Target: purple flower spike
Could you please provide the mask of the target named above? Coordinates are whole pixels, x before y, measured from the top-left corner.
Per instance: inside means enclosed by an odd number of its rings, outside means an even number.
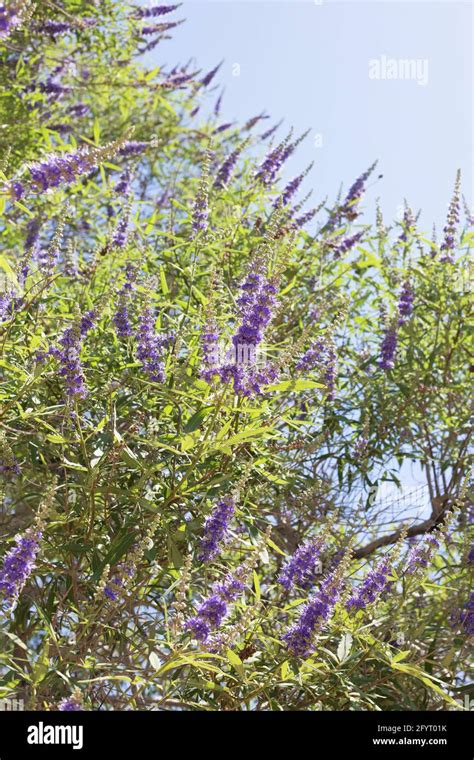
[[[204,535],[201,544],[198,559],[204,562],[208,562],[214,559],[219,553],[219,545],[223,540],[235,511],[233,499],[229,497],[218,502],[217,506],[212,513],[206,520],[204,528]]]
[[[313,639],[315,634],[325,625],[332,615],[335,607],[340,598],[344,582],[343,576],[336,570],[325,578],[320,587],[310,598],[300,614],[298,621],[293,625],[283,637],[290,654],[297,657],[307,657],[313,650]]]
[[[387,329],[381,347],[381,357],[379,360],[379,366],[385,370],[392,369],[395,365],[395,357],[397,345],[397,333],[395,325],[391,324]]]
[[[35,566],[42,536],[42,532],[36,528],[29,528],[23,535],[19,535],[15,538],[16,546],[7,553],[4,559],[2,568],[0,570],[0,598],[4,598],[10,606],[15,603],[33,570]]]
[[[444,238],[440,248],[441,254],[441,261],[446,262],[454,262],[454,252],[456,245],[456,234],[460,216],[460,207],[461,181],[460,170],[457,173],[454,191],[449,208],[446,224],[443,230],[444,234]]]
[[[310,539],[301,544],[293,555],[287,562],[280,573],[278,580],[289,592],[295,585],[304,588],[308,587],[317,573],[318,562],[324,541],[321,537],[315,539]]]
[[[69,698],[65,698],[59,703],[58,708],[59,711],[82,711],[83,709],[82,705],[80,704],[78,700],[72,697],[67,697]]]
[[[371,572],[369,572],[361,585],[351,596],[347,602],[346,606],[348,610],[354,609],[359,610],[365,609],[367,605],[375,602],[378,597],[392,585],[389,579],[391,569],[389,560],[384,557]]]
[[[398,322],[399,326],[403,325],[411,314],[413,310],[414,294],[412,287],[408,280],[404,283],[399,299],[398,308],[399,318]]]
[[[155,321],[151,308],[145,307],[140,318],[137,339],[138,344],[137,349],[137,357],[142,364],[145,371],[153,382],[164,383],[166,378],[165,373],[165,365],[163,359],[164,348],[168,345],[171,340],[171,335],[167,333],[160,336],[155,333]]]
[[[413,575],[417,573],[417,571],[427,568],[432,558],[439,548],[440,546],[440,542],[434,533],[430,533],[425,536],[423,540],[416,544],[410,551],[407,558],[406,569],[406,575]]]

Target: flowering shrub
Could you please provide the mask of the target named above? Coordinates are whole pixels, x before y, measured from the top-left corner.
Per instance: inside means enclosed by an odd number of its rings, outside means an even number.
[[[387,226],[378,209],[373,225],[362,205],[375,165],[362,172],[340,201],[308,208],[303,199],[307,170],[285,184],[279,178],[302,139],[273,125],[264,130],[258,115],[242,126],[222,121],[217,66],[207,74],[190,65],[149,69],[143,59],[181,21],[179,7],[64,0],[53,3],[4,3],[0,8],[2,57],[1,150],[0,455],[2,506],[0,513],[0,697],[21,696],[30,709],[383,710],[457,708],[466,680],[465,658],[473,621],[468,567],[472,562],[472,503],[469,491],[469,263],[472,216],[462,214],[459,174],[441,240],[428,239],[408,206],[402,220]],[[428,501],[419,515],[390,512],[373,495],[383,485],[396,486],[404,462],[415,462],[426,481]]]

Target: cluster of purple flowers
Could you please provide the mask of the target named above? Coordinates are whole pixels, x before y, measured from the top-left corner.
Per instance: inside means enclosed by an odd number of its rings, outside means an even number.
[[[117,151],[118,155],[125,157],[134,157],[140,155],[149,147],[149,143],[141,141],[126,141]]]
[[[278,577],[278,581],[289,591],[295,586],[302,588],[308,587],[313,580],[318,571],[319,558],[324,544],[324,539],[320,537],[307,540],[300,545],[295,552],[282,569]]]
[[[429,533],[410,550],[406,562],[406,569],[405,571],[407,575],[414,575],[421,569],[426,569],[435,553],[436,553],[440,546],[440,541],[434,533]]]
[[[58,711],[82,711],[83,707],[77,699],[73,697],[69,697],[62,699],[58,706]]]
[[[283,637],[289,651],[293,656],[300,657],[308,656],[313,650],[313,639],[316,632],[320,630],[330,618],[341,595],[344,582],[338,567],[334,572],[327,576],[321,584],[320,588],[312,595],[304,606],[297,621]]]
[[[60,363],[59,375],[65,380],[67,396],[72,399],[77,398],[86,398],[87,392],[80,356],[84,338],[95,324],[96,314],[95,310],[90,310],[73,325],[65,330],[59,341],[59,347],[51,347],[45,352],[40,352],[37,356],[38,361],[43,361],[50,355]]]
[[[147,26],[143,26],[140,33],[144,36],[150,36],[156,34],[162,34],[170,29],[174,28],[182,22],[168,22]],[[146,50],[152,49],[152,47],[147,47]],[[144,50],[140,52],[145,52]],[[153,43],[150,43],[151,46]],[[155,41],[158,42],[158,40]]]
[[[211,515],[206,519],[204,527],[204,535],[201,541],[200,550],[198,557],[200,561],[207,562],[211,561],[218,555],[221,542],[223,541],[235,511],[234,501],[230,496],[219,501],[216,506]]]
[[[7,476],[12,475],[19,475],[21,471],[18,461],[13,452],[3,432],[0,436],[0,474]]]
[[[148,7],[142,8],[136,7],[134,15],[138,18],[149,18],[158,17],[169,13],[177,9],[181,4],[176,4],[174,5],[156,5]]]
[[[263,185],[268,186],[273,183],[284,162],[288,159],[295,149],[295,144],[289,143],[289,138],[286,138],[266,156],[257,171],[255,176]]]
[[[38,30],[39,31],[48,35],[53,39],[56,39],[57,36],[68,32],[71,30],[71,26],[68,22],[49,19],[39,25]]]
[[[125,281],[118,293],[118,307],[113,319],[116,329],[118,335],[123,338],[131,337],[133,333],[129,313],[129,306],[132,293],[135,287],[135,279],[136,271],[133,264],[127,263],[125,270]]]
[[[278,374],[277,368],[270,365],[258,366],[257,347],[261,342],[266,328],[271,320],[277,301],[277,286],[262,274],[261,263],[257,262],[254,271],[250,271],[241,286],[241,292],[237,300],[242,321],[232,339],[233,348],[227,353],[225,364],[218,365],[218,334],[214,323],[206,325],[201,337],[205,367],[201,375],[209,383],[215,375],[224,383],[232,381],[235,392],[240,395],[249,396],[262,393],[262,387],[274,381]]]
[[[324,228],[326,230],[333,230],[345,219],[352,221],[360,214],[358,207],[364,195],[366,183],[375,168],[377,162],[374,162],[364,173],[359,176],[350,188],[344,200],[331,214],[329,219]]]
[[[334,345],[332,341],[327,341],[317,340],[312,342],[309,348],[301,357],[296,364],[296,370],[308,372],[314,369],[318,369],[323,370],[323,377],[326,387],[326,394],[329,401],[333,400],[335,396],[335,389],[337,374],[337,353]]]
[[[30,187],[35,192],[43,192],[61,185],[74,182],[78,176],[89,172],[105,160],[112,157],[115,153],[120,152],[119,147],[120,143],[110,143],[100,148],[81,148],[74,152],[65,154],[51,154],[41,161],[29,166],[29,171],[31,180]],[[26,188],[22,182],[16,182],[11,185],[13,196],[18,200],[24,195]]]
[[[219,334],[217,330],[217,326],[214,320],[209,318],[200,334],[200,340],[204,369],[200,372],[201,376],[206,382],[210,383],[215,375],[219,375]]]
[[[130,189],[130,185],[132,176],[131,172],[128,167],[120,176],[116,184],[114,189],[116,193],[123,195],[128,195]]]
[[[128,580],[133,577],[135,570],[135,565],[128,563],[121,563],[113,576],[104,588],[104,595],[113,602],[117,602],[120,597],[120,590],[123,590]]]
[[[205,180],[201,184],[194,204],[192,216],[192,226],[193,236],[196,236],[199,232],[203,232],[207,229],[208,225],[209,208],[208,201],[208,195]]]
[[[398,305],[398,311],[399,317],[398,321],[399,327],[403,325],[411,314],[413,310],[414,298],[414,293],[410,282],[407,280],[403,285],[400,295]]]
[[[364,231],[359,231],[353,235],[332,243],[331,246],[335,258],[340,258],[351,250],[361,239],[364,235]]]
[[[124,207],[113,234],[111,243],[113,247],[122,248],[126,245],[128,238],[131,207],[129,202],[127,202]]]
[[[137,336],[137,357],[143,366],[150,379],[154,382],[163,383],[165,380],[165,366],[163,358],[164,349],[168,346],[172,338],[171,333],[166,333],[162,335],[157,335],[155,331],[155,319],[151,309],[147,306],[141,314]]]
[[[280,203],[283,207],[287,205],[293,197],[299,188],[304,179],[311,169],[313,165],[313,161],[307,168],[307,169],[288,183],[283,190],[281,197],[276,200],[274,204],[275,209]]]
[[[391,323],[387,328],[381,346],[381,356],[379,360],[379,366],[385,370],[392,369],[395,364],[395,357],[397,346],[397,332],[395,324]]]
[[[33,527],[26,530],[23,535],[19,535],[15,538],[16,546],[11,549],[4,558],[2,567],[0,570],[0,595],[6,600],[9,605],[13,605],[16,601],[36,564],[36,559],[39,551],[42,532],[37,527]]]
[[[230,153],[218,170],[216,176],[213,187],[216,189],[221,189],[226,187],[235,168],[238,158],[246,143],[244,143]]]
[[[457,228],[460,217],[460,183],[461,181],[460,172],[458,171],[456,178],[454,193],[450,203],[446,224],[443,230],[444,234],[443,241],[440,248],[441,254],[441,261],[448,262],[453,262],[454,258],[455,240]]]
[[[28,8],[29,2],[19,2],[16,0],[9,0],[9,3],[0,3],[0,39],[8,37],[13,31],[21,25],[24,15],[24,11]]]
[[[415,220],[412,211],[409,206],[406,206],[404,211],[403,218],[401,223],[402,231],[398,238],[397,245],[401,244],[405,245],[409,240],[410,236],[413,232],[415,227]]]
[[[309,348],[298,361],[296,364],[296,369],[300,371],[310,371],[319,366],[323,359],[326,348],[325,343],[320,340],[312,342]]]
[[[189,619],[186,623],[186,629],[191,632],[194,638],[203,643],[207,641],[211,632],[219,627],[228,613],[228,607],[229,603],[235,601],[245,588],[244,584],[239,578],[241,568],[238,568],[235,575],[229,574],[225,577],[224,581],[214,583],[212,587],[213,594],[203,601],[198,608],[195,616]]]
[[[204,76],[200,83],[201,83],[201,85],[205,87],[209,85],[214,78],[217,72],[220,68],[222,66],[222,62],[221,62]]]
[[[391,571],[391,566],[388,558],[383,558],[376,566],[373,570],[368,573],[360,587],[351,595],[346,604],[347,609],[361,610],[366,608],[370,604],[376,601],[379,596],[389,589],[392,583],[389,579]]]

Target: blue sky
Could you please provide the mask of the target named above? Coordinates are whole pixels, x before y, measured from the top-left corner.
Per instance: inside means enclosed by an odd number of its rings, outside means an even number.
[[[366,202],[370,209],[378,195],[387,218],[393,220],[406,198],[415,210],[422,208],[422,228],[430,233],[432,221],[442,225],[458,166],[463,170],[463,189],[469,203],[473,204],[472,4],[453,0],[426,2],[370,2],[326,0],[319,4],[313,0],[187,0],[172,18],[187,18],[186,23],[174,30],[174,38],[161,44],[150,57],[149,64],[185,62],[192,58],[206,71],[224,58],[224,63],[215,81],[226,88],[222,109],[223,120],[245,120],[265,109],[272,118],[264,126],[284,118],[281,132],[293,125],[297,134],[311,127],[310,134],[286,170],[288,178],[312,161],[316,163],[306,182],[306,189],[313,189],[314,206],[327,195],[333,199],[343,181],[345,187],[375,159],[379,159],[378,173],[384,177],[371,185]],[[391,71],[379,69],[380,79],[369,78],[369,69],[377,74],[373,60],[382,64],[392,58]],[[401,60],[413,61],[412,79],[404,78],[397,64]],[[234,76],[235,64],[240,64],[240,76]]]

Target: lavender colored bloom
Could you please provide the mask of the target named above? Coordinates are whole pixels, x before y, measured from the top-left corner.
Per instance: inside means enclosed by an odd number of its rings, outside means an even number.
[[[467,560],[468,564],[474,564],[474,545],[473,545],[470,550],[469,555],[468,553],[468,558]]]
[[[0,39],[8,37],[11,34],[20,26],[23,20],[25,12],[30,4],[29,2],[19,2],[16,0],[11,0],[7,3],[0,3]]]
[[[401,244],[399,243],[405,244],[408,242],[409,236],[413,231],[415,226],[415,220],[412,211],[407,205],[404,211],[402,223],[402,232],[398,238],[397,244]]]
[[[364,231],[359,231],[353,235],[343,239],[342,241],[336,243],[332,246],[334,253],[334,258],[339,258],[346,253],[352,249],[361,239],[364,235]]]
[[[157,24],[152,26],[146,26],[142,27],[141,32],[142,36],[149,36],[155,34],[162,34],[167,31],[179,25],[182,22],[170,22],[166,23]],[[146,49],[147,50],[151,49],[148,46]],[[157,45],[158,40],[154,41]],[[144,50],[140,52],[145,52]]]
[[[120,591],[124,589],[127,583],[133,576],[135,572],[135,565],[132,563],[124,562],[118,566],[114,575],[104,589],[104,594],[111,602],[117,602],[120,597]]]
[[[308,211],[296,219],[294,221],[292,226],[296,229],[300,229],[306,225],[310,221],[313,219],[317,212],[317,208],[313,208]]]
[[[323,357],[325,350],[325,344],[319,340],[312,342],[310,347],[299,360],[296,365],[296,370],[310,371],[319,365],[323,361]]]
[[[196,236],[200,231],[203,232],[207,229],[208,225],[209,208],[208,203],[208,194],[204,183],[202,182],[194,204],[192,216],[192,224],[193,236]]]
[[[262,113],[248,120],[243,127],[243,130],[248,131],[250,131],[260,120],[269,118],[269,116]]]
[[[235,575],[228,574],[223,582],[218,582],[212,585],[212,595],[203,601],[198,608],[196,615],[187,621],[186,627],[197,641],[206,642],[212,630],[214,630],[219,627],[228,613],[228,604],[237,599],[244,589],[244,584],[238,577],[240,568],[238,568]]]
[[[118,307],[113,319],[118,335],[123,338],[131,337],[133,333],[132,327],[130,321],[129,310],[129,306],[131,295],[135,287],[135,268],[132,264],[128,263],[125,269],[126,280],[121,288],[118,292]]]
[[[127,203],[127,206],[123,209],[114,232],[111,243],[113,247],[123,248],[126,245],[128,237],[129,220],[130,214],[130,207]]]
[[[298,620],[283,637],[290,654],[297,657],[307,657],[313,650],[313,637],[325,625],[332,615],[335,607],[340,598],[344,581],[337,569],[325,578],[320,587],[309,599],[303,608]]]
[[[44,83],[40,83],[38,87],[40,91],[48,96],[48,102],[54,102],[60,100],[62,96],[70,92],[70,88],[61,84],[55,77],[49,77]]]
[[[471,210],[464,196],[463,197],[463,203],[466,220],[467,225],[470,226],[474,226],[474,212],[471,212]]]
[[[236,163],[241,152],[243,146],[240,146],[230,153],[221,166],[218,171],[214,183],[214,189],[220,189],[226,187],[235,168]]]
[[[25,188],[23,183],[19,181],[14,181],[10,183],[10,193],[13,200],[21,200],[25,193]]]
[[[411,575],[416,574],[419,570],[427,568],[432,558],[441,545],[434,533],[429,533],[424,538],[424,540],[416,544],[409,552],[406,563],[406,574]]]
[[[280,126],[282,122],[280,121],[268,130],[260,135],[260,139],[263,141],[267,140],[268,138],[272,136],[279,127]]]
[[[95,311],[91,310],[73,325],[65,330],[59,341],[59,347],[50,347],[47,352],[37,354],[37,360],[41,362],[50,356],[56,359],[60,364],[59,375],[64,379],[65,383],[67,396],[72,399],[77,398],[86,398],[87,392],[80,356],[84,338],[94,325],[96,316]]]
[[[140,318],[137,339],[138,344],[137,349],[137,357],[142,364],[145,371],[153,382],[165,383],[165,367],[163,359],[163,350],[169,343],[172,336],[168,333],[160,336],[155,333],[155,320],[152,312],[150,308],[146,307],[143,311]]]
[[[327,352],[327,356],[326,365],[323,377],[326,385],[326,391],[327,399],[330,401],[334,400],[335,394],[335,388],[337,372],[337,354],[333,345],[329,345]]]
[[[399,327],[403,325],[411,314],[413,310],[414,294],[412,287],[408,279],[404,284],[401,291],[398,304],[398,309],[399,317],[398,321]]]
[[[209,85],[214,78],[217,72],[220,68],[222,66],[222,62],[221,62],[213,69],[206,74],[201,81],[201,85],[205,87]]]
[[[385,370],[392,369],[395,364],[395,357],[397,345],[397,333],[395,325],[393,324],[387,328],[381,347],[381,357],[378,362],[380,367]]]
[[[273,381],[278,373],[277,368],[269,365],[260,369],[256,364],[256,348],[263,338],[264,331],[271,319],[273,310],[276,303],[276,286],[261,274],[261,265],[257,262],[254,270],[249,273],[241,286],[241,293],[237,301],[241,315],[241,323],[232,339],[233,349],[228,352],[226,365],[216,366],[218,335],[211,326],[204,335],[205,350],[208,356],[213,351],[212,361],[206,361],[207,366],[202,375],[209,383],[214,375],[218,375],[223,383],[233,382],[234,391],[240,395],[250,396],[261,392],[261,387]]]
[[[216,117],[219,116],[221,108],[222,100],[224,92],[222,91],[219,96],[215,104],[214,109],[214,114]]]
[[[128,195],[130,188],[131,177],[131,173],[130,169],[126,169],[120,176],[118,181],[116,184],[114,189],[116,193],[124,195]]]
[[[357,218],[360,213],[358,207],[364,195],[366,183],[376,166],[377,162],[374,162],[364,173],[359,176],[350,188],[342,204],[335,209],[330,215],[330,217],[323,230],[334,230],[344,217],[351,221]]]
[[[49,19],[39,25],[38,30],[39,32],[43,32],[47,34],[54,39],[60,34],[68,33],[71,29],[71,25],[66,22]]]
[[[213,134],[219,134],[233,126],[234,122],[230,123],[225,123],[216,128],[213,132]]]
[[[116,144],[112,143],[101,148],[82,148],[72,153],[64,154],[51,154],[42,161],[30,166],[31,188],[36,192],[44,192],[52,188],[75,181],[77,177],[90,171],[103,161],[109,158],[116,153]]]
[[[150,18],[165,15],[177,9],[182,4],[176,4],[174,5],[159,5],[151,6],[147,8],[136,8],[134,14],[136,18]]]
[[[83,707],[78,700],[72,697],[67,697],[69,698],[65,698],[59,703],[58,708],[59,711],[82,711]]]
[[[263,185],[267,187],[273,183],[285,160],[290,156],[294,149],[294,144],[289,144],[287,138],[268,154],[264,159],[257,171],[255,176]]]
[[[117,151],[119,155],[127,157],[136,156],[141,154],[149,147],[149,143],[141,141],[126,141],[122,147]]]
[[[86,115],[90,112],[90,106],[84,103],[79,103],[68,108],[68,112],[75,117],[80,118]]]
[[[286,563],[279,575],[278,580],[289,592],[295,585],[304,588],[308,587],[317,573],[319,557],[324,544],[324,538],[314,538],[306,541],[301,544],[290,559]]]
[[[15,603],[33,570],[35,566],[42,536],[42,532],[36,528],[28,528],[23,535],[19,535],[15,538],[16,546],[9,551],[4,558],[2,567],[0,570],[0,595],[11,605]]]
[[[219,373],[218,363],[219,355],[219,334],[214,320],[209,320],[200,334],[200,342],[201,344],[204,368],[201,372],[201,376],[206,382],[210,383],[213,377]]]
[[[449,208],[446,224],[443,230],[444,236],[440,249],[442,255],[440,261],[447,262],[454,262],[454,255],[456,232],[460,217],[460,170],[457,173],[454,191]]]
[[[392,585],[389,579],[391,569],[389,560],[384,557],[376,566],[373,570],[369,572],[360,587],[351,595],[346,604],[347,609],[361,610],[366,608],[368,604],[375,602],[378,597]]]
[[[311,169],[314,163],[311,163],[309,167],[303,172],[295,178],[288,183],[285,187],[281,196],[281,199],[277,199],[274,204],[274,208],[281,202],[281,206],[286,206],[292,198],[297,191],[305,177]]]
[[[204,562],[208,562],[214,559],[219,553],[219,545],[223,540],[235,511],[234,503],[232,498],[228,497],[229,498],[220,500],[210,516],[206,519],[204,527],[204,535],[202,539],[198,559]]]
[[[364,436],[359,436],[355,442],[354,449],[353,453],[354,459],[358,460],[364,458],[366,455],[368,444],[368,439]]]

